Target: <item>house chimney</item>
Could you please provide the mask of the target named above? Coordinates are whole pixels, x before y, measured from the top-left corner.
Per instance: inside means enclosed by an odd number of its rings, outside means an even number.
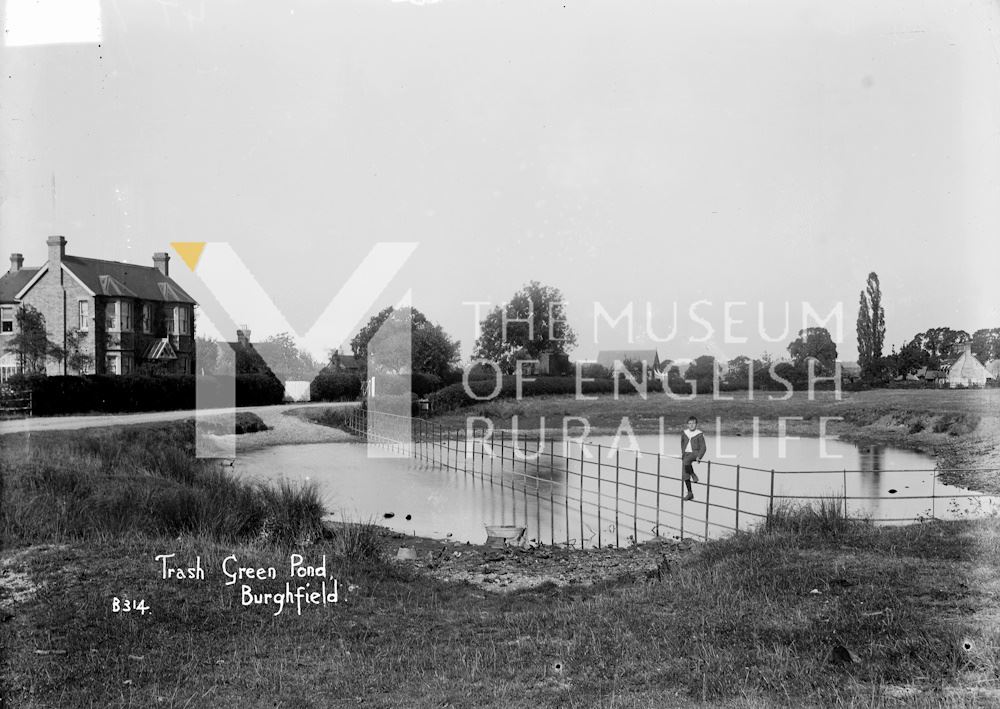
[[[168,253],[162,252],[157,252],[153,254],[154,266],[165,276],[169,276],[169,263],[170,257]]]
[[[23,255],[19,253],[12,253],[10,256],[10,263],[11,261],[10,272],[15,273],[21,270],[23,266]]]
[[[59,266],[65,255],[66,238],[62,236],[50,236],[47,238],[48,252],[48,259],[50,266]]]
[[[238,342],[245,344],[249,344],[250,342],[251,331],[248,325],[244,324],[237,329],[237,338]]]

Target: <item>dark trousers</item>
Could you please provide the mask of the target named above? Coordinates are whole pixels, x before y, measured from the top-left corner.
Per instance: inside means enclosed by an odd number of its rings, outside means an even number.
[[[682,460],[683,468],[682,479],[689,490],[690,490],[692,481],[696,483],[698,482],[698,477],[694,470],[693,462],[697,459],[697,455],[693,453],[684,453]]]

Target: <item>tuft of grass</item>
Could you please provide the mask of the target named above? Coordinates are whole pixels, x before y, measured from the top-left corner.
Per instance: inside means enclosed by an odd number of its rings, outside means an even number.
[[[363,522],[338,524],[329,531],[329,545],[333,553],[344,560],[363,566],[384,561],[385,541],[383,528],[369,520]]]
[[[784,500],[774,506],[763,525],[759,529],[764,533],[773,533],[777,532],[799,536],[837,537],[856,530],[859,526],[870,527],[872,523],[863,520],[845,518],[842,500],[835,497],[825,497],[805,502]]]
[[[281,480],[276,487],[265,484],[259,485],[258,490],[265,503],[267,511],[266,520],[261,531],[262,538],[281,548],[287,548],[311,544],[323,534],[322,517],[325,513],[318,487],[311,482],[296,486],[285,480]]]

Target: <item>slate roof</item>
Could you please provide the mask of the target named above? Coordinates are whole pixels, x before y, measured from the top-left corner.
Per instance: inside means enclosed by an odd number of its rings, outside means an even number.
[[[121,262],[67,255],[61,260],[77,278],[98,295],[111,296],[135,297],[146,300],[176,302],[196,304],[196,301],[171,279],[152,266],[142,266]]]
[[[17,303],[15,296],[38,272],[40,268],[23,268],[18,271],[13,273],[9,271],[0,277],[0,303]]]

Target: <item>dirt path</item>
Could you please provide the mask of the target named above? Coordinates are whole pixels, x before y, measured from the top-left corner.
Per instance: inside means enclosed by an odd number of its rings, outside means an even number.
[[[128,414],[109,414],[39,417],[0,421],[0,435],[14,433],[56,430],[75,430],[89,428],[171,421],[195,417],[197,410],[179,410],[181,411],[147,412]],[[343,403],[318,402],[314,403],[300,403],[271,406],[241,407],[235,410],[256,413],[269,425],[280,426],[279,421],[292,418],[282,415],[287,411],[298,408],[315,407],[338,407],[355,405],[351,402]],[[204,414],[225,413],[222,409],[216,410],[204,410]],[[291,431],[292,427],[282,426],[282,430]]]

